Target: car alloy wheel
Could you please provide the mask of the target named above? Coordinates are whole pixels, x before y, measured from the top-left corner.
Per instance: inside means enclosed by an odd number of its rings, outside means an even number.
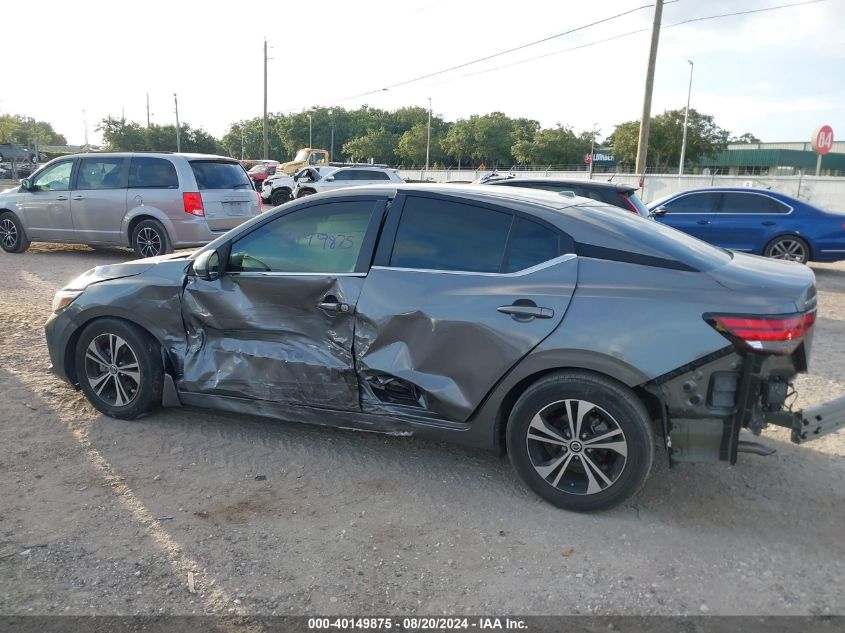
[[[17,243],[18,237],[18,232],[14,222],[8,218],[4,218],[0,224],[0,241],[6,248],[10,249],[14,248]]]
[[[109,333],[103,333],[93,338],[86,349],[85,360],[85,376],[93,393],[105,403],[114,407],[126,407],[136,398],[141,385],[141,371],[136,353],[122,337]]]
[[[591,495],[604,491],[613,485],[623,472],[627,461],[628,446],[625,434],[616,420],[605,410],[590,402],[583,400],[568,399],[551,403],[540,410],[532,419],[527,431],[526,446],[530,461],[537,473],[551,486],[563,492],[579,495]]]
[[[781,238],[770,246],[768,256],[773,258],[804,263],[807,261],[807,249],[803,242],[797,239],[787,238]]]
[[[138,249],[144,257],[150,257],[159,255],[162,250],[162,239],[158,232],[153,227],[144,227],[138,232],[136,240],[138,245]]]

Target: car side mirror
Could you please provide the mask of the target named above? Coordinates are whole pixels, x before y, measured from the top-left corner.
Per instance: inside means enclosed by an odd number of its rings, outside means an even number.
[[[668,210],[665,206],[661,206],[654,209],[649,213],[649,217],[661,216],[666,214]]]
[[[329,175],[331,176],[326,176],[325,179],[327,181],[333,181],[335,180],[334,176],[333,176]]]
[[[20,184],[21,188],[25,191],[31,191],[32,189],[32,184],[30,180],[31,179],[25,178],[20,180]]]
[[[200,254],[193,262],[193,272],[199,278],[208,281],[214,281],[220,277],[220,266],[219,255],[217,250],[207,251]]]

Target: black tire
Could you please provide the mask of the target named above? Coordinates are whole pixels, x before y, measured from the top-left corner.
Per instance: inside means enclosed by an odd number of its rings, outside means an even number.
[[[271,197],[271,204],[274,206],[278,206],[290,200],[291,194],[290,190],[284,187],[277,189],[273,190]]]
[[[135,419],[161,405],[163,382],[163,371],[160,347],[155,339],[138,326],[119,319],[103,318],[90,323],[81,333],[74,352],[76,375],[82,390],[93,406],[102,413],[111,417],[122,419]]]
[[[143,258],[172,253],[173,251],[172,243],[166,230],[162,224],[156,220],[149,219],[140,222],[133,228],[131,239],[131,244],[134,251],[139,257]]]
[[[506,430],[507,448],[511,462],[523,481],[542,498],[563,509],[586,512],[609,509],[627,500],[639,491],[648,476],[654,457],[654,444],[650,418],[642,402],[630,389],[604,376],[582,371],[552,373],[528,388],[517,401],[511,413]],[[579,431],[574,442],[572,430]]]
[[[28,249],[31,243],[27,237],[20,221],[15,214],[9,212],[0,213],[0,248],[9,253],[23,253]]]
[[[790,235],[778,237],[774,239],[768,244],[764,250],[764,256],[772,258],[781,259],[806,264],[810,259],[810,249],[808,243],[800,237]]]

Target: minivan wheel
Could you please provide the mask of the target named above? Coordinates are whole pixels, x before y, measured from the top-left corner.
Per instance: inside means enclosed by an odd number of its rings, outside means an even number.
[[[809,245],[802,239],[795,236],[782,236],[772,241],[765,249],[764,254],[767,257],[792,261],[804,264],[809,260]]]
[[[513,407],[506,430],[507,451],[514,468],[527,485],[540,496],[560,508],[578,511],[593,511],[611,508],[632,497],[643,486],[652,465],[654,448],[649,416],[642,402],[630,389],[605,377],[587,372],[563,372],[547,376],[528,388]]]
[[[78,340],[75,351],[75,369],[80,386],[88,399],[97,410],[111,417],[133,420],[161,404],[163,371],[159,345],[148,333],[134,325],[118,319],[105,318],[94,321],[83,330]]]
[[[171,253],[173,249],[167,232],[161,223],[156,220],[144,220],[136,225],[132,234],[132,245],[133,249],[138,256],[142,258],[151,257]]]
[[[0,217],[0,246],[5,252],[14,253],[23,253],[29,248],[30,242],[27,238],[19,219],[12,212],[4,212]]]

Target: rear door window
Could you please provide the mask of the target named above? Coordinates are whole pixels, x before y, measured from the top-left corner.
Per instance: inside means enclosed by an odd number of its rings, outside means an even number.
[[[248,188],[253,187],[247,174],[238,162],[207,160],[205,161],[191,161],[190,163],[200,191],[207,190],[218,190]]]
[[[536,222],[521,217],[512,232],[508,249],[508,254],[505,268],[505,272],[516,272],[556,258],[560,255],[560,239],[559,234]]]
[[[357,178],[356,170],[340,170],[330,175],[334,176],[334,180],[339,181],[353,180]]]
[[[684,195],[669,202],[665,203],[661,206],[666,208],[668,212],[675,213],[693,213],[697,214],[714,212],[721,194],[717,192],[705,192]]]
[[[173,164],[168,160],[160,158],[146,157],[133,157],[131,161],[129,172],[129,188],[164,189],[178,189],[179,183],[177,173]]]
[[[394,267],[437,270],[496,273],[501,272],[507,240],[513,218],[511,214],[467,204],[432,198],[408,196],[404,204],[389,264]]]
[[[723,193],[723,199],[721,211],[725,213],[771,214],[780,213],[789,213],[789,207],[768,196],[752,193],[730,192]]]

